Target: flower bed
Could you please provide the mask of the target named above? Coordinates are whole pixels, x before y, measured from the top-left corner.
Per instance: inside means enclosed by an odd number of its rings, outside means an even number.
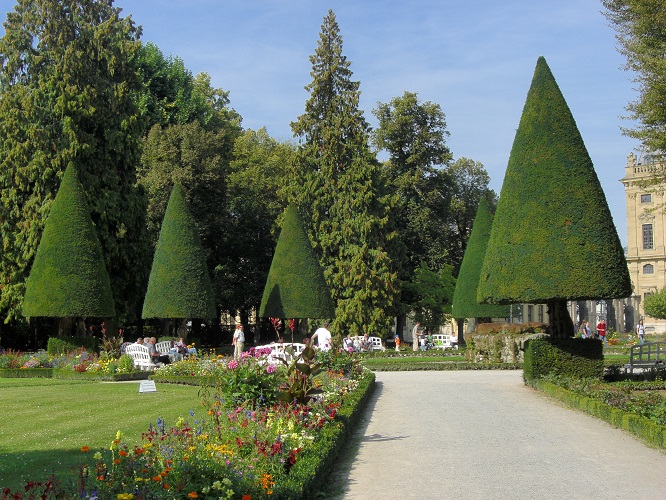
[[[119,432],[106,449],[92,450],[85,446],[81,450],[85,463],[75,478],[52,477],[46,484],[31,483],[24,496],[6,492],[1,498],[29,498],[30,493],[38,498],[45,490],[54,498],[267,498],[311,498],[322,483],[346,438],[355,428],[362,409],[373,388],[374,374],[361,370],[355,358],[344,353],[316,358],[312,350],[312,357],[305,356],[298,364],[268,368],[259,357],[247,356],[237,363],[224,358],[208,359],[186,377],[207,381],[201,388],[202,409],[170,423],[159,421],[144,432],[140,443],[127,443]],[[153,375],[157,378],[184,377],[180,374],[184,368],[176,363],[171,368],[165,367]],[[295,388],[305,388],[305,401],[281,402],[281,395],[293,392]],[[266,389],[265,379],[270,381],[275,390]]]

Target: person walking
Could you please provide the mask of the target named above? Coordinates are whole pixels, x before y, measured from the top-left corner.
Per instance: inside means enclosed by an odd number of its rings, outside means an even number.
[[[639,340],[639,344],[644,344],[645,327],[644,326],[643,320],[641,319],[636,327],[636,332]]]
[[[604,343],[607,347],[609,345],[608,342],[606,334],[606,324],[605,319],[602,319],[597,325],[596,329],[599,337]]]
[[[586,339],[588,338],[592,338],[591,330],[590,329],[589,325],[589,321],[585,320],[583,320],[581,327],[581,334],[582,338]]]
[[[234,346],[234,360],[239,361],[242,353],[244,349],[245,338],[243,328],[243,324],[237,323],[235,332],[234,333],[232,343]]]

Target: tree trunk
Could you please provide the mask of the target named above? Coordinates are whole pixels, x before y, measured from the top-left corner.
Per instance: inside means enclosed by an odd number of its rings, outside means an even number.
[[[457,321],[458,337],[458,346],[461,347],[466,345],[466,343],[464,337],[464,319],[458,319]]]
[[[569,313],[566,300],[559,300],[548,303],[549,325],[549,333],[553,339],[554,338],[562,339],[572,337],[574,336],[574,325]]]

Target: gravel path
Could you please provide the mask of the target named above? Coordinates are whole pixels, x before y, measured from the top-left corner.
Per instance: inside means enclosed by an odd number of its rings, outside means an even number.
[[[339,460],[333,480],[335,493],[329,492],[329,498],[360,499],[587,499],[651,499],[666,498],[666,453],[649,448],[626,433],[588,415],[566,408],[524,385],[521,371],[440,371],[436,372],[377,372],[377,387],[363,422],[347,455]]]

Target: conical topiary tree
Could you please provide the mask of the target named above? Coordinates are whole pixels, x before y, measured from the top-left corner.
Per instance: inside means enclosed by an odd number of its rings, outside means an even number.
[[[82,317],[111,318],[115,316],[115,306],[109,276],[106,269],[101,246],[90,215],[83,188],[77,177],[76,168],[70,163],[64,174],[57,194],[50,210],[28,279],[21,313],[27,317],[54,317],[59,318]]]
[[[142,313],[143,318],[162,318],[166,319],[187,318],[214,318],[216,313],[214,296],[197,227],[188,207],[182,187],[177,183],[173,188],[167,206],[155,253]]]
[[[545,60],[542,56],[538,61],[511,152],[487,248],[479,284],[477,297],[480,302],[499,303],[549,303],[550,334],[561,337],[573,335],[573,324],[566,308],[566,301],[630,296],[631,284],[624,255],[604,193],[573,117]]]
[[[290,318],[305,318],[320,319],[333,317],[335,311],[330,290],[326,284],[320,263],[305,231],[303,222],[296,206],[292,204],[286,208],[283,224],[269,272],[261,303],[259,315],[263,317]]]
[[[477,299],[477,291],[479,280],[493,221],[493,217],[488,202],[485,198],[481,198],[460,269],[453,298],[452,311],[452,316],[457,319],[472,318],[504,318],[509,316],[509,309],[507,305],[485,304],[480,304]]]

